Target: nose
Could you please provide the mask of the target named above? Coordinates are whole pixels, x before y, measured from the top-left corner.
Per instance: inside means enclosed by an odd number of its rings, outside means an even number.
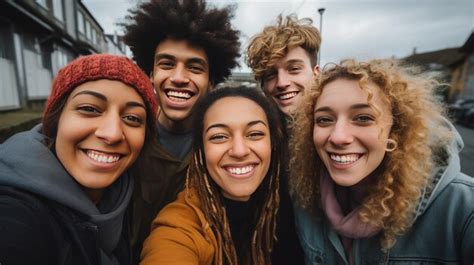
[[[120,115],[117,113],[107,113],[103,120],[99,121],[99,124],[95,132],[96,137],[102,140],[107,144],[112,145],[120,142],[125,138],[122,126],[122,121]]]
[[[170,77],[170,80],[174,85],[179,86],[187,85],[190,81],[187,71],[183,65],[179,64],[178,64],[173,72]]]
[[[276,88],[280,90],[283,90],[290,86],[290,81],[287,74],[283,71],[278,71],[277,78]]]
[[[337,121],[332,130],[329,137],[328,141],[335,145],[341,146],[349,144],[353,142],[354,141],[354,137],[351,130],[350,126],[351,125],[346,122],[342,121]]]
[[[229,155],[236,158],[240,158],[244,157],[249,154],[250,151],[244,138],[242,137],[234,137],[233,139],[231,148],[228,153],[229,153]]]

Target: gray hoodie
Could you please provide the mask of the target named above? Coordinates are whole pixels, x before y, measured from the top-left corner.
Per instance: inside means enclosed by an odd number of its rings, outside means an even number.
[[[446,121],[446,125],[450,128],[454,136],[450,144],[442,147],[436,160],[437,164],[433,171],[432,182],[423,190],[422,197],[418,203],[412,227],[405,233],[397,238],[396,244],[386,253],[381,252],[379,236],[357,239],[353,240],[354,265],[363,264],[474,264],[474,179],[460,172],[460,163],[458,154],[463,147],[463,142],[453,125]],[[304,252],[306,264],[349,264],[342,245],[337,234],[331,227],[323,215],[315,215],[307,210],[296,205],[295,212],[297,227]]]
[[[133,178],[126,172],[115,181],[104,193],[100,202],[97,206],[91,201],[82,188],[68,173],[57,158],[46,145],[46,138],[41,132],[41,125],[37,125],[32,130],[16,134],[0,146],[0,184],[17,188],[43,197],[56,202],[81,213],[89,217],[91,222],[98,226],[102,264],[118,264],[111,254],[118,244],[122,231],[124,215],[133,191]]]

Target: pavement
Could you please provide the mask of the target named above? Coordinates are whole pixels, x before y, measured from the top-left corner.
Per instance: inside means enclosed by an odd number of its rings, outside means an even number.
[[[42,112],[28,111],[23,110],[21,111],[0,112],[0,143],[2,143],[11,136],[16,133],[23,131],[28,130],[41,121]]]

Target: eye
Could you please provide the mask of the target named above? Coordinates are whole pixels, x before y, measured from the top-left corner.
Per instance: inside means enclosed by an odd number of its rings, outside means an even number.
[[[251,131],[248,135],[247,137],[251,139],[252,140],[257,140],[262,139],[265,135],[265,133],[261,131]]]
[[[132,126],[137,127],[143,124],[144,124],[144,120],[141,118],[135,115],[126,115],[121,118],[126,122],[126,123]]]
[[[294,66],[289,68],[289,73],[295,74],[300,72],[301,71],[301,67],[297,66]]]
[[[276,77],[276,73],[275,72],[271,72],[266,74],[265,73],[264,79],[265,81],[269,81],[275,78]]]
[[[354,119],[354,121],[359,123],[366,124],[371,123],[375,121],[375,118],[373,116],[365,114],[361,114],[363,115],[357,115]]]
[[[189,68],[191,72],[196,73],[200,73],[205,72],[205,68],[202,66],[197,64],[193,64],[188,67]]]
[[[101,112],[98,108],[90,105],[83,105],[79,106],[75,109],[80,113],[90,115],[94,115],[102,113]]]
[[[333,123],[334,121],[334,119],[328,116],[318,116],[320,117],[315,117],[315,124],[317,124],[319,126],[327,126]]]
[[[214,134],[209,137],[209,141],[213,143],[220,143],[226,141],[228,139],[227,135],[223,134]]]
[[[169,60],[162,60],[158,61],[157,65],[162,69],[166,70],[168,69],[172,69],[174,66],[174,62]]]

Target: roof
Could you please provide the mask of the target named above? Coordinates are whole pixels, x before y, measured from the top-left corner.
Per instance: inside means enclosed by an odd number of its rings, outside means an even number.
[[[401,60],[411,63],[424,65],[435,64],[439,64],[443,66],[448,67],[452,66],[456,64],[460,61],[464,59],[465,55],[460,48],[448,48],[446,49],[429,52],[416,54],[406,57]]]
[[[474,50],[474,33],[473,31],[467,40],[464,44],[460,49],[462,52],[467,53],[472,53]]]

